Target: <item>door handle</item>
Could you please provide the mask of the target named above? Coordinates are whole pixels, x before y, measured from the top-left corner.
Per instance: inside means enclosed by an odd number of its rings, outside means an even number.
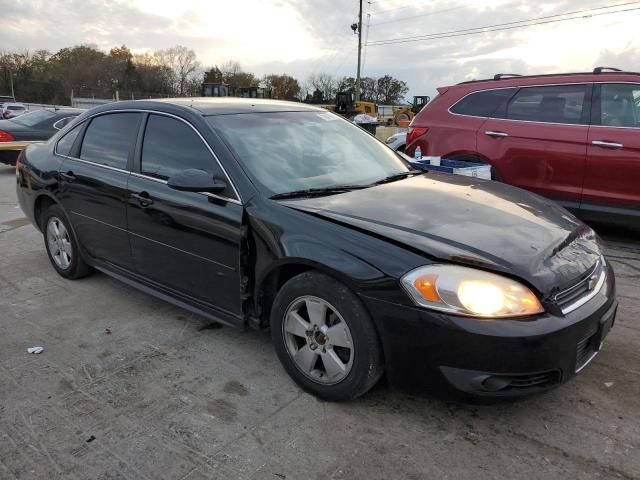
[[[153,204],[153,200],[150,198],[148,193],[146,192],[141,192],[140,194],[134,193],[133,192],[130,196],[131,198],[137,200],[139,204],[142,208],[145,208]]]
[[[607,148],[618,149],[623,148],[624,145],[620,143],[604,141],[596,140],[592,141],[593,145],[602,147]]]
[[[65,172],[67,173],[60,172],[59,175],[62,179],[70,183],[72,183],[76,178],[73,172],[71,171]]]
[[[493,137],[508,137],[509,135],[509,134],[504,132],[490,131],[486,131],[485,134],[486,135]]]

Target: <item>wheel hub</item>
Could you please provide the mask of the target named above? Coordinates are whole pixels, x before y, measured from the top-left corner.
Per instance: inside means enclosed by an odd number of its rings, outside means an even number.
[[[289,305],[283,324],[283,332],[287,349],[297,368],[301,370],[306,376],[319,383],[328,384],[334,384],[339,382],[347,376],[353,364],[353,344],[351,334],[348,325],[334,307],[327,302],[317,297],[306,296],[299,298]]]

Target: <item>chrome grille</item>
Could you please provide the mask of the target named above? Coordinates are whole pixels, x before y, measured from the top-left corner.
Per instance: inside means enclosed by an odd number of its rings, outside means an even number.
[[[597,293],[604,283],[606,272],[605,267],[606,263],[602,256],[596,263],[595,266],[586,273],[574,284],[570,287],[562,291],[555,295],[554,300],[560,307],[563,313],[569,313],[585,303]]]

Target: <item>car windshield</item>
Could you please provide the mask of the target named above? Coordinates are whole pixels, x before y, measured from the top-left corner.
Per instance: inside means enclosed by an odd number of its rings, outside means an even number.
[[[211,116],[206,119],[222,137],[253,177],[273,194],[280,194],[309,189],[327,189],[348,185],[369,185],[390,176],[410,171],[409,167],[391,150],[368,133],[330,112],[307,111],[303,112],[283,112],[242,114]]]
[[[45,110],[40,110],[24,114],[11,120],[11,121],[28,127],[32,127],[50,118],[55,117],[55,113]]]

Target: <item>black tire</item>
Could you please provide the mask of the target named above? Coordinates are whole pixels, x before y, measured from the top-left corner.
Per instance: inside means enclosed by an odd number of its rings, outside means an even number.
[[[87,276],[93,269],[82,259],[79,247],[69,221],[63,210],[59,206],[54,204],[47,208],[41,216],[40,222],[47,254],[52,265],[59,275],[68,279],[78,279]],[[66,231],[71,254],[69,255],[70,259],[67,264],[59,264],[54,257],[56,252],[52,252],[52,247],[48,239],[48,230],[50,221],[61,223]]]
[[[291,279],[284,284],[276,296],[271,312],[271,335],[278,356],[286,371],[302,389],[324,400],[333,401],[345,401],[354,399],[362,395],[372,388],[380,378],[383,372],[383,358],[379,340],[371,318],[359,299],[349,288],[331,277],[319,272],[312,271],[303,273]],[[348,327],[353,347],[348,357],[353,359],[349,370],[345,377],[336,383],[328,384],[313,380],[298,367],[288,349],[287,336],[284,327],[286,314],[290,307],[306,297],[322,300],[335,310]],[[321,355],[318,360],[321,369],[324,364],[324,354],[318,352]],[[331,320],[332,314],[328,314],[327,325]]]

